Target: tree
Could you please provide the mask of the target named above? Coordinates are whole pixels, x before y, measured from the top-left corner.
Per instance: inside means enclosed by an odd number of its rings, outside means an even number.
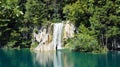
[[[4,0],[0,1],[0,6],[1,4],[0,9],[0,47],[14,47],[17,43],[19,40],[20,35],[19,31],[19,27],[22,25],[19,23],[21,19],[21,17],[23,14],[23,13],[19,8],[18,4],[18,0],[13,0],[12,2],[9,0],[5,0],[3,1]]]
[[[118,0],[113,1],[109,0],[86,0],[88,1],[77,0],[75,3],[69,4],[65,6],[63,11],[66,15],[66,18],[72,21],[74,21],[75,26],[78,28],[79,33],[76,34],[80,35],[78,34],[84,34],[86,33],[91,36],[95,36],[95,37],[99,43],[99,45],[103,45],[101,46],[110,48],[115,46],[119,44],[119,38],[116,39],[116,37],[120,35],[119,32],[120,26],[119,28],[120,23],[119,25],[120,20],[119,19],[120,17],[119,12],[120,14],[119,10],[119,6],[118,5],[120,4]],[[88,30],[86,31],[82,31],[80,30]],[[85,26],[82,28],[80,27]]]

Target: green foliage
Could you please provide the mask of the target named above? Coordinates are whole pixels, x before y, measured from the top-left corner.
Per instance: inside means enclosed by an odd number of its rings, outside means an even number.
[[[31,50],[33,47],[33,49],[37,47],[39,43],[37,42],[35,42],[31,44]]]
[[[79,51],[91,52],[94,51],[99,51],[101,47],[100,46],[98,43],[99,42],[95,39],[96,38],[87,34],[79,34],[77,35],[76,36],[76,37],[72,39],[70,39],[70,42],[65,46],[68,48],[72,50]]]
[[[0,47],[11,47],[15,46],[15,45],[19,40],[20,38],[19,27],[22,25],[19,23],[21,19],[21,17],[23,14],[18,5],[16,4],[18,4],[18,0],[12,0],[14,1],[8,0],[4,0],[0,1],[0,6],[1,4],[0,9],[0,34],[1,32],[0,39]]]
[[[42,19],[46,19],[47,11],[46,13],[45,4],[41,2],[40,2],[37,0],[29,0],[27,1],[25,7],[26,5],[26,11],[24,16],[26,21],[29,22],[31,22],[31,24],[41,24],[39,23],[45,21]],[[40,21],[40,19],[41,19],[41,20]]]
[[[22,48],[25,47],[30,47],[31,45],[32,35],[31,35],[34,28],[35,27],[41,27],[39,26],[48,24],[48,21],[55,23],[55,22],[59,22],[65,20],[72,20],[75,25],[78,32],[75,39],[74,37],[72,41],[70,38],[70,41],[68,40],[69,45],[70,43],[74,44],[74,41],[76,41],[75,45],[70,45],[69,47],[76,49],[75,50],[80,48],[84,48],[83,51],[87,51],[90,50],[90,51],[105,49],[102,47],[107,47],[110,49],[112,49],[111,47],[116,46],[120,43],[120,1],[118,0],[11,0],[0,0],[0,45],[1,49],[3,47],[11,48],[18,47]],[[97,47],[98,45],[98,48],[94,49],[95,45]],[[81,47],[75,47],[77,46],[77,45]],[[113,48],[113,49],[117,49],[118,48]],[[93,45],[94,47],[90,46]]]
[[[114,45],[116,46],[117,43],[120,43],[120,39],[117,37],[120,36],[120,31],[119,33],[120,26],[119,28],[120,23],[118,22],[120,22],[119,17],[120,19],[120,11],[119,13],[120,7],[120,1],[118,0],[112,1],[114,0],[77,0],[75,3],[69,4],[65,6],[63,12],[64,12],[67,19],[74,21],[74,25],[75,24],[77,28],[79,33],[83,34],[87,34],[91,36],[94,36],[97,40],[99,44],[105,47],[108,47],[110,49],[109,47],[113,47],[111,46]],[[113,48],[116,49],[118,48]]]

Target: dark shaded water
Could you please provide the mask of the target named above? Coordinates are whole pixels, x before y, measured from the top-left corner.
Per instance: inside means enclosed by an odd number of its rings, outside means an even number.
[[[0,49],[0,67],[120,67],[120,53],[119,51],[109,52],[106,54],[97,54],[85,53],[75,52],[63,51],[51,52],[47,52],[39,53],[41,52],[36,53],[29,50],[30,49],[14,50],[16,49],[12,50],[6,50],[8,49],[4,50]]]

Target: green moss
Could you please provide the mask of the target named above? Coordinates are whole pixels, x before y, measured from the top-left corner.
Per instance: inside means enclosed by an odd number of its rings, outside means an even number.
[[[35,42],[31,44],[31,49],[37,48],[36,47],[40,44],[38,42]]]

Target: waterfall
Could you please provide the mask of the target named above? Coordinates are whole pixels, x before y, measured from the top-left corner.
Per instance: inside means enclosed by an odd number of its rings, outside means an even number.
[[[55,23],[54,26],[53,39],[54,48],[57,49],[62,49],[62,33],[63,27],[63,23]]]
[[[59,49],[63,49],[64,46],[62,45],[63,43],[62,42],[63,38],[66,39],[74,37],[74,31],[75,29],[73,24],[72,24],[68,21],[66,22],[58,23],[54,23],[50,25],[49,25],[44,29],[40,29],[39,28],[38,33],[33,32],[34,39],[32,39],[36,41],[40,44],[34,49],[36,50],[43,51],[54,50]]]

